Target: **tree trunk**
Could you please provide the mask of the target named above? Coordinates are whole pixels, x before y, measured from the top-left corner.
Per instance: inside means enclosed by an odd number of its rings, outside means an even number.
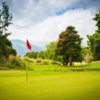
[[[68,66],[68,62],[66,62],[66,66]]]
[[[69,63],[71,67],[72,65],[72,57],[73,56],[69,55]]]

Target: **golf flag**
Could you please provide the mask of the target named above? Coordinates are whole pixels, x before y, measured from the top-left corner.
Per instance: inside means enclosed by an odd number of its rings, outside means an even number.
[[[31,50],[31,46],[28,40],[27,39],[27,43],[26,44],[28,49]]]

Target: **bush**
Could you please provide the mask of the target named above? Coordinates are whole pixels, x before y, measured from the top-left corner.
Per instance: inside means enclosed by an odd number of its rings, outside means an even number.
[[[57,61],[52,60],[51,63],[52,64],[57,64]]]
[[[57,61],[52,60],[50,63],[53,64],[62,65],[62,63]]]
[[[17,66],[20,66],[21,64],[21,59],[16,57],[13,58],[11,63]]]
[[[8,68],[6,67],[0,67],[0,70],[8,70]]]
[[[36,63],[41,63],[42,61],[42,59],[36,59]]]
[[[18,57],[14,57],[11,63],[17,67],[18,68],[26,69],[25,68],[25,64],[26,66],[25,61],[21,60],[22,59]]]
[[[0,65],[0,69],[25,69],[26,65],[26,62],[19,57],[16,57],[12,55],[11,55],[7,58],[9,59],[3,60],[5,61],[1,60]]]
[[[16,66],[10,63],[10,62],[6,62],[4,63],[0,63],[0,67],[2,67],[2,69],[10,69],[8,68],[12,69],[16,67]]]
[[[57,62],[57,65],[62,65],[62,63],[61,62]]]
[[[15,60],[15,56],[11,55],[9,55],[8,59],[9,60],[7,61],[11,63],[14,58]]]
[[[31,59],[27,57],[22,58],[25,60],[23,61],[27,61],[31,63],[34,63],[34,59]]]
[[[49,60],[43,60],[43,64],[46,65],[50,64],[49,63]]]
[[[4,56],[3,56],[1,57],[0,58],[0,63],[5,63],[7,60],[8,59]]]

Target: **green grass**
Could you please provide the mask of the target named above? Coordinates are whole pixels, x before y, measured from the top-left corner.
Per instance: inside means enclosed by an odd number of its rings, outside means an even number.
[[[65,66],[61,65],[53,64],[44,65],[40,63],[36,64],[37,63],[28,62],[28,69],[32,71],[68,71],[70,69],[85,69],[90,68],[88,69],[100,68],[99,64],[100,66],[100,61],[95,61],[97,62],[93,62],[89,64],[84,64],[84,62],[82,66],[81,67],[81,63],[75,63],[75,66],[71,67],[69,66]],[[20,66],[16,66],[10,63],[6,62],[7,63],[2,64],[4,63],[0,63],[0,70],[7,70],[11,69],[18,70],[25,70],[25,65],[23,66],[24,65]]]
[[[22,70],[11,70],[7,71],[8,70],[4,71],[0,71],[0,78],[11,77],[25,77],[26,75],[26,71]],[[65,72],[51,71],[28,71],[28,75],[29,77],[36,76],[50,75],[63,74],[68,74]]]
[[[66,71],[67,69],[80,68],[100,68],[100,61],[98,61],[87,65],[71,67],[68,67],[56,65],[36,65],[32,64],[28,66],[35,70],[36,71],[28,71],[28,82],[26,82],[26,74],[25,70],[5,70],[0,71],[0,100],[100,100],[100,71],[86,71],[80,72],[82,71],[76,72],[70,72]]]
[[[0,100],[99,100],[100,98],[100,71],[79,72],[59,72],[49,71],[51,72],[46,71],[42,72],[44,71],[37,72],[33,71],[29,71],[29,80],[30,81],[26,82],[25,77],[25,71],[20,71],[16,70],[18,71],[1,71],[0,74]]]
[[[69,66],[53,65],[43,65],[31,64],[33,63],[29,64],[30,69],[36,71],[67,71],[69,69],[86,69],[90,68],[88,69],[100,68],[100,61],[95,61],[97,62],[93,62],[89,64],[84,65],[80,66],[82,65],[78,66],[71,67]],[[79,65],[79,64],[78,63],[78,65]]]

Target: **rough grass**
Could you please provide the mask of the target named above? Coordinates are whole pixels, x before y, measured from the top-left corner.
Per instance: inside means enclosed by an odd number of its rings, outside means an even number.
[[[25,71],[1,71],[0,74],[0,100],[99,100],[100,98],[100,71],[79,72],[56,72],[52,71],[48,72],[44,71],[41,72],[29,71],[29,78],[28,82],[26,82],[25,77]]]

